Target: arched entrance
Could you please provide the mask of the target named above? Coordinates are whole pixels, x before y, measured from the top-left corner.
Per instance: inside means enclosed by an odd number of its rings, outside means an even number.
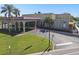
[[[16,31],[20,30],[19,29],[18,26],[18,22],[15,23],[16,27]]]
[[[23,22],[20,22],[20,31],[23,31]]]
[[[25,22],[25,31],[28,31],[30,26],[29,27],[29,22]]]

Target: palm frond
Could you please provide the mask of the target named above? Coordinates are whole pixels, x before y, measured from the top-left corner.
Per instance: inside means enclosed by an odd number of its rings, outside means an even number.
[[[9,17],[13,14],[17,16],[18,15],[20,15],[20,10],[19,10],[16,8],[11,4],[3,4],[5,5],[1,7],[2,11],[1,9],[1,13],[6,13],[4,14],[9,16]]]
[[[5,9],[0,12],[3,13],[4,13],[8,10]]]
[[[5,7],[1,7],[1,9],[7,9]]]
[[[13,14],[17,16],[18,15],[20,15],[20,9],[19,11],[16,7],[14,10],[13,8]]]

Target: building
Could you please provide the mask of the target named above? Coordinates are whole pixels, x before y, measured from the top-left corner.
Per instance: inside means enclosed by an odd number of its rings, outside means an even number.
[[[13,30],[13,31],[24,31],[25,32],[27,29],[33,29],[36,28],[37,25],[38,27],[48,27],[48,25],[47,24],[44,24],[44,19],[45,19],[45,17],[51,17],[53,21],[54,21],[51,26],[52,29],[58,29],[58,30],[67,30],[67,31],[70,31],[72,29],[72,26],[69,25],[74,25],[74,22],[71,22],[72,19],[70,14],[67,13],[64,13],[64,14],[52,14],[52,13],[47,13],[47,14],[26,14],[26,15],[23,15],[21,17],[9,17],[9,18],[5,17],[2,18],[2,29],[8,29],[10,31]],[[71,22],[71,23],[70,22]]]

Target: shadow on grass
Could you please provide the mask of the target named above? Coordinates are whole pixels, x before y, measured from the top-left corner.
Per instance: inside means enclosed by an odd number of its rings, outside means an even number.
[[[43,52],[41,55],[42,55],[47,51],[48,53],[51,49],[52,50],[50,46],[48,46]]]
[[[24,52],[32,47],[32,45],[30,45],[28,46],[21,51],[20,54],[23,55],[27,53],[24,53]]]
[[[32,47],[32,45],[29,46],[24,49],[24,51]]]
[[[0,33],[1,33],[9,35],[14,36],[22,32],[9,32],[8,30],[4,29],[0,29]]]
[[[6,34],[12,36],[14,36],[19,34],[23,32],[24,31],[12,31],[11,29],[10,33],[8,30],[4,29],[0,29],[0,33]],[[27,32],[31,30],[29,29],[27,30],[25,31]]]

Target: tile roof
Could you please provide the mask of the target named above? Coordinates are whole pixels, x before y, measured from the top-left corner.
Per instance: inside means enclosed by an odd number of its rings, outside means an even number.
[[[23,17],[23,19],[41,19],[38,17]]]
[[[36,17],[10,17],[10,19],[19,20],[37,20],[41,18]],[[6,19],[9,20],[9,18],[7,17],[2,17],[5,21]]]

